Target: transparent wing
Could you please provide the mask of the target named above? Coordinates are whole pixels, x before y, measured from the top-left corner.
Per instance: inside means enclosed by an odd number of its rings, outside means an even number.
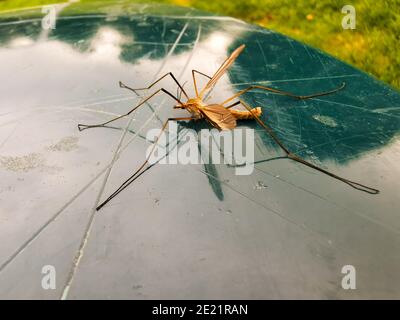
[[[236,127],[236,120],[229,110],[225,108],[221,105],[216,104],[212,104],[201,108],[201,111],[205,118],[215,127],[221,130],[227,130],[232,129]]]
[[[199,95],[201,99],[202,98],[205,92],[213,87],[226,71],[233,63],[243,50],[245,47],[244,43],[236,49],[235,49],[229,57],[225,60],[205,86],[201,91]]]

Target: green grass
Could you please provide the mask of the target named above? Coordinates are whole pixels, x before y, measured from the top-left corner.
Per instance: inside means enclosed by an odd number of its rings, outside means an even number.
[[[223,15],[228,15],[275,30],[315,47],[319,48],[342,60],[347,62],[371,74],[396,88],[400,88],[400,27],[400,0],[354,0],[350,1],[344,0],[227,0],[212,1],[208,0],[168,0],[156,1],[151,2],[160,2],[192,7]],[[356,30],[344,30],[341,26],[341,21],[344,15],[340,12],[343,5],[351,3],[356,8],[357,20]],[[30,0],[26,1],[14,0],[0,0],[0,11],[57,2],[57,0]],[[89,2],[93,0],[84,0],[81,2]]]
[[[349,63],[400,89],[400,0],[384,0],[380,1],[368,0],[337,1],[309,0],[246,0],[215,1],[203,0],[187,0],[186,4],[198,8],[214,12],[237,17],[249,22],[258,24],[277,31],[308,44],[321,49],[340,59]],[[356,9],[356,30],[344,30],[341,25],[341,21],[344,16],[341,12],[341,7],[350,2]]]

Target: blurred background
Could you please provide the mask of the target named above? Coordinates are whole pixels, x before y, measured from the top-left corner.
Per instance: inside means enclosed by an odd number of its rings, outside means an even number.
[[[288,0],[220,0],[216,1],[204,0],[164,0],[152,1],[132,0],[132,2],[158,2],[192,7],[217,14],[230,16],[274,30],[322,50],[346,62],[359,68],[381,80],[399,89],[400,85],[400,0],[383,0],[379,1],[369,0],[300,0],[296,1]],[[35,6],[60,2],[56,0],[0,0],[0,13]],[[356,8],[356,29],[343,29],[341,23],[344,15],[341,11],[342,7],[349,4]],[[95,0],[81,0],[81,2],[91,2]]]

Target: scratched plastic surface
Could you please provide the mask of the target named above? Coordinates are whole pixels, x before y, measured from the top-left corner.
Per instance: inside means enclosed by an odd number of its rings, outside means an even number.
[[[279,34],[229,18],[212,16],[193,10],[173,7],[118,4],[112,5],[92,5],[74,3],[58,7],[56,29],[48,31],[41,29],[41,9],[3,13],[0,18],[0,298],[70,299],[91,298],[129,298],[133,299],[166,298],[400,298],[400,218],[399,208],[400,170],[399,163],[400,95],[395,90],[359,71],[325,54]],[[141,98],[118,87],[119,79],[134,87],[142,87],[171,70],[193,95],[190,79],[192,68],[211,75],[228,53],[244,42],[246,49],[213,91],[212,101],[221,101],[249,84],[258,83],[300,94],[307,94],[335,87],[344,81],[348,86],[337,94],[301,101],[265,92],[249,92],[244,98],[251,106],[262,106],[264,119],[292,151],[340,175],[379,189],[380,195],[369,195],[287,159],[273,159],[283,154],[266,134],[251,122],[240,124],[256,129],[255,168],[250,176],[236,176],[234,168],[224,165],[156,165],[99,212],[92,209],[110,194],[143,160],[149,144],[144,137],[150,128],[159,128],[168,116],[185,114],[171,108],[175,103],[161,94],[131,117],[116,122],[114,128],[100,128],[78,132],[77,123],[97,123],[128,111]],[[341,286],[343,265],[353,265],[356,269],[356,290],[344,290]],[[41,284],[45,264],[56,267],[56,290],[44,290]],[[170,80],[164,80],[162,86],[177,92]],[[190,127],[198,130],[207,126],[180,124],[180,128]]]

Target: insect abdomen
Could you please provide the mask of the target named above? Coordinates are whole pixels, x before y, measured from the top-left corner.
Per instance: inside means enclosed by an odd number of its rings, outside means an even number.
[[[240,110],[230,109],[230,111],[235,118],[239,120],[254,119],[254,115],[259,116],[257,117],[261,116],[262,112],[262,110],[260,107],[256,107],[256,108],[251,109],[251,112],[247,110]]]

